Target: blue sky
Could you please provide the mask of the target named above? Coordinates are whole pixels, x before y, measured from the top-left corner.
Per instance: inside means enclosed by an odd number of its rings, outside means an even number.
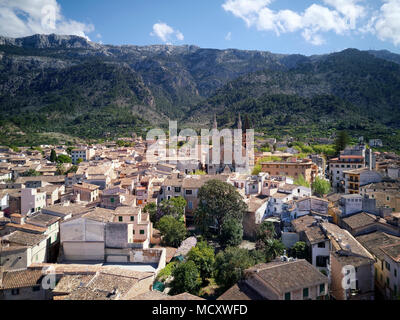
[[[35,33],[66,33],[87,36],[93,41],[116,45],[127,44],[143,45],[169,43],[178,45],[189,44],[207,48],[234,48],[252,50],[263,50],[278,53],[299,53],[309,55],[338,51],[351,47],[364,50],[373,49],[386,49],[400,54],[400,0],[235,0],[80,0],[36,0],[34,5],[31,0],[0,0],[0,35],[13,36],[23,36]],[[43,15],[51,11],[42,10],[49,7],[55,7],[55,27],[50,28],[43,26]]]

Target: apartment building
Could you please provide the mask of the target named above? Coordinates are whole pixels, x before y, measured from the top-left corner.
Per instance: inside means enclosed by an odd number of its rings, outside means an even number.
[[[357,240],[373,255],[375,263],[374,264],[375,274],[374,278],[376,287],[383,298],[388,299],[398,299],[400,295],[400,237],[396,237],[386,233],[378,231],[376,232],[356,237]]]
[[[32,214],[39,211],[46,206],[46,198],[47,200],[46,192],[40,192],[39,193],[37,189],[25,188],[21,190],[21,215],[26,216],[24,215],[31,214]]]
[[[71,156],[72,162],[73,164],[77,164],[78,160],[81,159],[84,161],[88,161],[91,160],[95,157],[95,150],[92,148],[80,148],[78,149],[73,149],[71,152]]]
[[[318,175],[318,166],[313,163],[311,159],[305,159],[301,162],[266,162],[262,163],[262,171],[267,173],[272,176],[284,176],[291,177],[296,180],[301,174],[308,183],[313,183],[315,179]]]
[[[276,261],[264,264],[260,264],[245,270],[245,284],[253,290],[264,299],[269,300],[323,300],[327,298],[328,294],[328,278],[324,275],[315,267],[305,260],[297,260],[293,261]]]
[[[353,169],[359,169],[365,167],[365,160],[364,156],[360,155],[340,155],[340,157],[331,159],[329,161],[329,177],[331,184],[332,188],[337,192],[345,192],[345,176],[344,172]]]
[[[370,199],[375,199],[377,206],[382,207],[390,208],[395,212],[400,212],[400,181],[396,180],[387,180],[389,181],[384,181],[376,183],[367,184],[367,185],[360,186],[360,194],[369,198]]]
[[[343,171],[344,176],[345,194],[360,194],[360,187],[368,184],[381,182],[382,178],[380,173],[374,170],[370,170],[369,168],[361,168],[357,169]]]

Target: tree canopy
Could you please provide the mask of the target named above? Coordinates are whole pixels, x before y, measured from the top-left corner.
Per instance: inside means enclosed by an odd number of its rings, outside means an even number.
[[[222,246],[226,247],[230,246],[234,247],[240,245],[243,239],[243,226],[241,222],[234,218],[227,218],[223,221],[221,229],[221,233],[219,236],[219,242]]]
[[[163,240],[163,243],[168,246],[177,247],[181,244],[181,242],[185,239],[187,232],[185,225],[182,221],[179,221],[172,216],[167,215],[161,218],[157,224],[157,228],[160,232]]]
[[[215,229],[220,236],[223,223],[226,218],[232,218],[241,222],[244,214],[247,210],[247,206],[238,192],[235,187],[227,183],[217,180],[210,180],[201,187],[198,194],[199,200],[199,205],[195,215],[196,225],[205,230],[207,225],[215,228]]]
[[[202,277],[203,282],[208,278],[212,277],[215,260],[214,248],[208,245],[206,241],[202,241],[197,243],[196,247],[192,248],[189,252],[187,256],[187,261],[193,261],[197,267],[200,273],[201,279]]]
[[[177,219],[179,219],[183,217],[185,212],[186,202],[186,201],[183,197],[179,196],[174,198],[164,200],[159,204],[157,212],[157,217],[158,221],[161,217],[168,215],[166,216],[171,216]]]
[[[219,252],[216,257],[215,268],[215,279],[217,284],[221,287],[225,289],[229,288],[239,281],[243,276],[244,270],[252,266],[257,262],[252,256],[248,250],[239,248],[232,247],[228,247],[223,251]]]
[[[315,194],[316,195],[320,197],[329,193],[331,189],[331,186],[329,181],[317,177],[313,183],[312,185],[312,189]]]
[[[196,295],[201,287],[202,281],[200,277],[200,273],[195,263],[191,260],[186,262],[178,264],[173,270],[172,273],[173,278],[174,278],[170,284],[171,289],[170,294],[175,295],[186,292]]]
[[[294,180],[294,184],[297,185],[309,188],[310,187],[310,183],[306,180],[302,174],[300,174],[297,179]]]
[[[347,132],[345,131],[340,131],[337,135],[336,139],[335,140],[335,149],[337,154],[341,153],[339,152],[345,149],[346,147],[350,142],[350,138]]]

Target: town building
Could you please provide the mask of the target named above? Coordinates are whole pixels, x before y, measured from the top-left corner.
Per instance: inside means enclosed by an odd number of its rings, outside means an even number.
[[[85,162],[90,160],[94,158],[95,156],[95,150],[92,148],[81,148],[79,149],[73,149],[71,152],[71,156],[72,162],[73,164],[77,164],[79,159],[81,159]]]
[[[380,294],[379,298],[392,299],[397,300],[399,297],[400,280],[399,276],[400,268],[400,262],[399,258],[400,254],[400,237],[396,237],[380,231],[356,237],[357,240],[373,255],[375,263],[374,265],[375,271],[375,284],[379,294]]]
[[[328,282],[328,278],[317,269],[305,260],[297,260],[293,261],[277,261],[264,264],[260,264],[245,270],[245,284],[249,287],[265,300],[325,300],[329,295]]]
[[[345,194],[360,194],[360,187],[373,183],[377,183],[381,181],[382,177],[380,173],[374,170],[370,170],[369,168],[359,168],[361,169],[356,169],[343,171],[344,177]]]
[[[73,185],[72,187],[73,193],[77,200],[77,201],[88,202],[88,203],[95,202],[99,197],[99,186],[83,182],[83,183]]]
[[[291,162],[265,162],[261,163],[262,171],[267,173],[272,176],[286,176],[295,179],[300,178],[298,177],[303,176],[305,180],[309,183],[313,183],[315,179],[318,175],[318,166],[313,163],[311,159],[305,159],[301,161]]]

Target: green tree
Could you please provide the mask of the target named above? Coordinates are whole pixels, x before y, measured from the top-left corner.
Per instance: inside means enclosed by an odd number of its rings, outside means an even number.
[[[175,295],[186,292],[196,295],[201,287],[202,282],[198,268],[196,266],[195,262],[190,261],[178,264],[173,270],[172,273],[173,279],[170,284],[171,289],[170,294]]]
[[[75,148],[73,147],[68,147],[66,150],[66,151],[70,156],[72,152],[72,150]]]
[[[345,131],[340,131],[337,136],[335,140],[335,148],[336,154],[337,154],[341,153],[339,152],[345,149],[346,147],[350,142],[350,138],[347,132]]]
[[[290,250],[291,254],[294,258],[302,259],[306,259],[307,257],[307,247],[305,242],[299,241],[300,242],[296,242]]]
[[[203,282],[208,278],[211,278],[213,273],[213,269],[215,261],[215,257],[214,248],[210,246],[204,241],[197,243],[196,247],[192,248],[189,252],[187,256],[187,261],[193,261],[199,270],[201,278],[202,278]]]
[[[56,162],[57,161],[59,163],[72,163],[72,161],[70,157],[66,155],[60,154],[57,158]]]
[[[257,230],[256,235],[257,240],[265,241],[269,239],[273,239],[276,235],[275,227],[273,223],[269,221],[263,221],[260,225]]]
[[[179,263],[180,262],[175,261],[173,262],[169,262],[171,263],[167,264],[165,268],[164,268],[157,274],[156,281],[164,282],[171,276],[174,269]]]
[[[57,157],[56,153],[54,149],[52,149],[51,152],[50,157],[50,161],[54,163],[55,162],[57,161]]]
[[[78,158],[77,163],[78,165],[84,161],[82,158]]]
[[[65,175],[66,171],[65,167],[64,167],[63,163],[58,163],[56,167],[57,167],[57,169],[56,174],[59,175]]]
[[[252,174],[253,175],[257,175],[262,171],[262,167],[261,164],[256,164],[253,169]]]
[[[267,262],[266,259],[265,253],[263,251],[259,250],[251,250],[250,253],[250,257],[254,260],[254,264],[265,263]]]
[[[243,227],[241,222],[234,218],[228,218],[223,221],[221,229],[221,233],[219,236],[219,242],[222,246],[226,246],[224,247],[230,246],[234,247],[240,245],[243,239]]]
[[[76,165],[74,165],[66,172],[67,174],[72,173],[76,173],[78,169],[78,166]]]
[[[231,247],[227,247],[224,251],[219,252],[216,256],[215,266],[214,271],[216,283],[223,289],[228,289],[240,280],[243,276],[244,270],[252,266],[256,263],[255,259],[251,256],[249,251],[245,249]]]
[[[313,183],[312,186],[313,193],[320,197],[329,193],[331,189],[331,187],[330,182],[324,179],[317,177]]]
[[[210,180],[201,187],[198,194],[199,200],[199,205],[196,213],[195,214],[196,220],[198,225],[202,226],[206,223],[211,223],[216,228],[218,235],[221,234],[222,225],[225,218],[233,218],[242,221],[243,216],[247,209],[247,206],[234,186],[219,180]]]
[[[37,170],[31,169],[27,171],[25,171],[22,175],[22,176],[29,177],[39,176],[41,175],[40,172],[35,171]]]
[[[305,180],[304,176],[301,173],[295,181],[294,179],[294,184],[296,185],[303,186],[308,188],[310,187],[310,183],[309,182]]]
[[[176,219],[172,216],[165,216],[160,219],[157,225],[157,229],[160,231],[163,241],[165,245],[174,247],[178,247],[185,238],[187,233],[187,231],[184,223]]]
[[[157,213],[157,206],[153,201],[152,203],[145,204],[147,205],[143,208],[143,212],[146,213],[148,213],[150,217],[150,221],[154,224],[157,223],[157,217],[156,219]]]
[[[262,250],[265,254],[266,260],[269,262],[273,260],[284,253],[285,247],[281,241],[274,239],[267,239],[266,241],[262,241],[262,240],[257,241],[256,246],[257,250]]]
[[[167,200],[167,199],[164,200],[159,204],[157,212],[157,219],[162,219],[160,218],[167,215],[172,216],[177,219],[183,218],[185,211],[186,204],[187,204],[185,199],[183,197],[179,196],[179,197],[172,198]]]

